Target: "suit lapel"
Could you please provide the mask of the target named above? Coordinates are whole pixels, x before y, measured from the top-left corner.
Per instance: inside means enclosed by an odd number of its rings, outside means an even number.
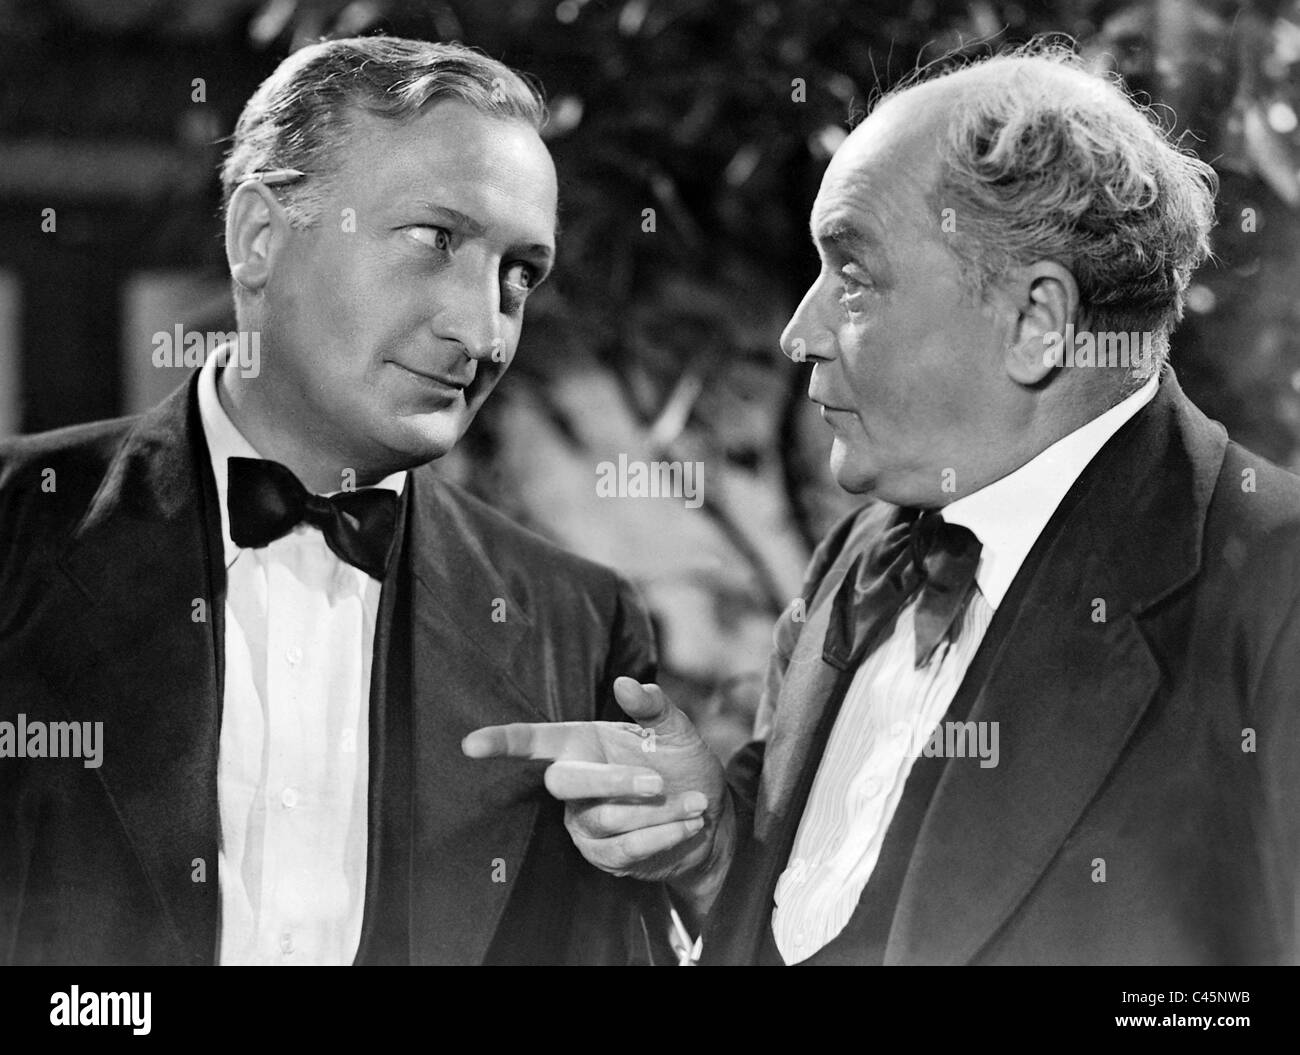
[[[368,709],[369,766],[367,796],[368,825],[366,883],[362,930],[354,963],[360,965],[401,965],[410,963],[410,845],[412,806],[411,773],[411,693],[410,574],[403,541],[409,536],[412,484],[409,477],[399,502],[393,553],[381,590],[374,633]]]
[[[537,767],[504,761],[478,761],[465,758],[459,746],[464,736],[481,725],[554,720],[524,688],[537,678],[529,668],[535,653],[522,646],[532,623],[494,566],[482,541],[434,473],[427,468],[411,473],[413,515],[408,525],[411,575],[412,730],[414,743],[411,936],[413,963],[480,963],[486,954],[528,848],[539,803]]]
[[[801,775],[810,763],[809,757],[818,741],[817,730],[834,695],[840,672],[822,661],[822,643],[825,637],[831,606],[828,602],[813,609],[796,645],[782,685],[775,723],[765,752],[762,778],[755,812],[754,838],[769,844],[791,814],[802,809],[796,793]]]
[[[958,963],[971,961],[1026,897],[1108,775],[1158,688],[1161,670],[1149,643],[1160,636],[1160,621],[1147,612],[1198,572],[1205,511],[1223,455],[1227,437],[1186,402],[1170,372],[1153,402],[1113,438],[1076,483],[1031,552],[985,640],[994,654],[977,656],[958,695],[973,695],[970,721],[999,723],[1000,757],[996,767],[982,769],[974,759],[949,760],[920,831],[900,896],[885,963]],[[1106,604],[1106,621],[1094,621],[1097,599]]]
[[[754,838],[773,846],[777,843],[776,833],[799,819],[804,803],[799,791],[806,768],[819,764],[809,756],[824,745],[817,733],[832,702],[838,703],[842,688],[840,672],[823,661],[822,653],[834,597],[851,564],[897,512],[894,506],[880,505],[871,507],[855,525],[844,546],[808,604],[806,624],[801,628],[782,681],[772,727],[765,751],[754,822]],[[788,614],[784,616],[778,634],[788,629]]]
[[[805,622],[798,622],[790,609],[778,621],[775,634],[778,653],[790,655],[783,670],[771,728],[767,733],[750,837],[733,865],[706,931],[703,962],[711,964],[749,964],[759,962],[771,915],[774,888],[784,868],[829,731],[853,673],[840,671],[823,662],[822,655],[833,599],[851,563],[897,512],[893,506],[873,505],[856,519],[808,601]]]
[[[52,582],[50,634],[41,635],[42,665],[59,685],[57,696],[75,703],[74,721],[103,721],[104,762],[97,771],[187,963],[213,963],[218,915],[217,855],[219,828],[216,782],[225,576],[221,561],[219,514],[192,380],[139,420],[126,436],[84,518],[75,529]]]

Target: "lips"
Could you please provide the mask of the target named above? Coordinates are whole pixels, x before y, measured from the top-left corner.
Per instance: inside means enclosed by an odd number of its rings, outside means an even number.
[[[425,374],[422,373],[421,376],[451,388],[462,389],[467,388],[468,381],[459,381],[446,378],[437,375]]]
[[[837,406],[824,401],[815,397],[810,394],[809,397],[810,401],[818,405],[821,409],[823,413],[828,412],[846,412],[851,408]]]
[[[408,372],[427,381],[434,382],[450,389],[463,390],[472,383],[473,378],[453,378],[438,374],[413,368],[399,363],[398,365]]]

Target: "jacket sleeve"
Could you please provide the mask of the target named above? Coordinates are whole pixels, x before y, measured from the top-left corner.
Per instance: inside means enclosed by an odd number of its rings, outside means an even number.
[[[1258,759],[1265,814],[1263,825],[1269,836],[1261,841],[1261,848],[1269,859],[1266,869],[1272,901],[1271,913],[1278,925],[1282,963],[1300,964],[1300,768],[1295,759],[1300,746],[1300,596],[1294,600],[1267,652],[1251,697],[1248,720],[1256,726]]]

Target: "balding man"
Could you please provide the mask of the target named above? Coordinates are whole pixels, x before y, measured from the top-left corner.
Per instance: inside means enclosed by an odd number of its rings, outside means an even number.
[[[1037,48],[1002,55],[946,75],[923,78],[885,97],[832,158],[810,220],[822,268],[781,339],[787,356],[813,362],[809,392],[834,436],[831,463],[840,486],[873,500],[831,532],[814,555],[803,592],[780,619],[755,737],[722,775],[686,719],[654,686],[619,683],[622,706],[643,728],[576,729],[566,737],[522,729],[476,733],[466,750],[555,758],[547,784],[568,803],[568,829],[589,860],[614,873],[668,881],[686,914],[704,918],[703,962],[747,964],[1078,963],[1215,963],[1296,961],[1300,808],[1300,481],[1239,447],[1185,398],[1165,357],[1191,275],[1208,254],[1215,176],[1172,143],[1120,88],[1061,51]],[[638,761],[666,781],[661,803],[601,799],[600,770],[637,764],[636,741],[651,742]]]

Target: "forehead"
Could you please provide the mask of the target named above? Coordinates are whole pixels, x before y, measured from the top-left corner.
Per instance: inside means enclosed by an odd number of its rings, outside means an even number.
[[[406,201],[430,201],[463,211],[488,224],[524,225],[535,238],[543,229],[553,241],[557,206],[556,172],[549,153],[535,130],[522,121],[487,115],[460,101],[447,101],[431,106],[410,120],[393,120],[362,112],[350,113],[347,134],[338,146],[338,193],[349,194],[380,208]]]
[[[864,234],[882,239],[894,235],[899,228],[930,222],[927,196],[939,175],[939,145],[947,123],[942,111],[918,89],[903,94],[881,105],[851,133],[830,161],[814,205],[811,222],[814,238],[848,227],[861,228]]]

